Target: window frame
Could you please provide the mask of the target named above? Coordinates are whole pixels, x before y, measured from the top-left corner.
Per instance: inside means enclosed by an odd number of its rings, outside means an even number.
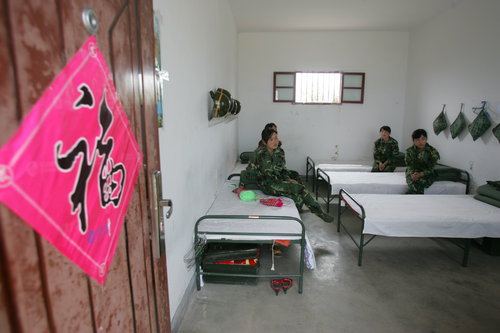
[[[342,74],[341,103],[345,103],[362,104],[364,103],[365,77],[365,73],[363,72],[343,72]],[[361,76],[361,86],[345,86],[345,82],[344,77],[346,76]],[[358,100],[346,100],[345,97],[345,91],[348,90],[360,90],[360,99]]]
[[[274,72],[273,75],[273,102],[282,103],[295,103],[295,96],[296,76],[296,72]],[[277,86],[277,76],[280,75],[293,75],[293,86]],[[278,99],[278,89],[292,89],[292,93],[293,99],[291,100],[282,99]]]
[[[315,72],[292,71],[279,71],[277,72],[273,72],[273,103],[287,103],[305,105],[330,105],[351,104],[364,104],[365,80],[365,72],[354,72],[332,71],[319,71],[316,73],[341,73],[341,90],[340,103],[299,103],[295,102],[295,98],[296,76],[297,73],[313,73]],[[293,86],[277,85],[277,75],[293,75]],[[361,84],[357,86],[345,86],[344,76],[357,76],[361,77]],[[291,89],[292,93],[293,99],[278,99],[278,93],[280,89]],[[351,99],[347,99],[344,92],[347,91],[354,91],[360,90],[359,94],[360,98],[355,100]]]

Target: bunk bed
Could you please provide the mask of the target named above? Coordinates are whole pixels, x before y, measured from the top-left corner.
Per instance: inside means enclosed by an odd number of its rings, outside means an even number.
[[[258,200],[250,202],[242,202],[232,190],[238,185],[238,181],[229,176],[218,192],[212,205],[204,215],[197,220],[194,231],[195,244],[215,242],[220,243],[246,243],[271,244],[276,240],[288,240],[300,246],[298,265],[294,272],[282,272],[274,274],[247,275],[243,274],[209,273],[203,271],[201,256],[196,256],[196,278],[197,290],[201,289],[201,280],[204,275],[269,278],[275,278],[290,277],[298,279],[298,292],[302,294],[303,286],[303,273],[305,264],[311,269],[315,267],[314,255],[307,239],[305,227],[300,218],[299,213],[292,199],[284,198],[285,204],[281,207],[268,206],[261,204]],[[270,197],[257,190],[255,191],[259,197]]]
[[[398,237],[433,237],[457,239],[463,240],[463,244],[458,246],[463,248],[462,266],[467,266],[471,239],[483,237],[500,237],[500,208],[478,200],[471,195],[429,195],[365,194],[351,194],[342,189],[338,194],[340,202],[345,205],[339,205],[337,225],[337,231],[340,232],[341,227],[346,231],[358,248],[358,265],[361,267],[364,247],[377,236]],[[352,211],[360,220],[359,235],[354,235],[342,222],[341,217],[348,211]]]

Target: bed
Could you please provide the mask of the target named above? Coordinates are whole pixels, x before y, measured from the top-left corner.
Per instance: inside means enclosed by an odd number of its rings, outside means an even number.
[[[500,237],[500,208],[475,199],[470,195],[417,195],[351,194],[342,189],[339,193],[339,200],[345,203],[345,208],[339,207],[337,225],[337,231],[340,232],[341,227],[346,231],[359,249],[358,258],[358,265],[361,266],[364,247],[377,236],[398,237],[438,237],[464,240],[463,245],[464,252],[461,265],[467,266],[471,239],[483,237]],[[352,211],[361,220],[359,236],[359,241],[342,223],[341,217],[346,211]]]
[[[330,204],[338,195],[341,188],[351,193],[376,194],[405,194],[408,189],[405,177],[405,173],[401,172],[385,173],[359,172],[347,172],[325,171],[319,168],[317,170],[317,183],[315,188],[316,200],[319,196],[319,192],[323,193],[322,199],[326,203],[328,212]],[[439,165],[436,169],[439,170],[437,180],[430,187],[425,190],[425,194],[467,194],[469,190],[470,177],[467,171],[443,165]],[[322,188],[319,184],[323,184]]]
[[[271,244],[276,240],[289,240],[293,243],[300,244],[300,256],[296,271],[291,273],[264,274],[256,275],[211,273],[203,272],[201,262],[201,256],[196,256],[196,276],[197,290],[201,289],[201,279],[203,275],[211,275],[243,277],[276,278],[289,277],[298,278],[298,292],[302,294],[304,265],[311,269],[315,267],[314,255],[307,239],[305,229],[295,205],[291,199],[284,198],[285,204],[281,207],[265,206],[257,201],[249,202],[242,202],[232,190],[239,184],[237,180],[228,179],[218,192],[213,203],[204,216],[200,217],[195,224],[195,244],[214,242],[223,243],[267,243]],[[256,189],[258,197],[269,197]]]
[[[313,192],[315,188],[315,184],[317,176],[317,169],[322,169],[323,171],[340,172],[371,172],[373,163],[373,160],[360,160],[346,161],[320,160],[315,162],[311,157],[307,156],[306,161],[306,182],[308,182],[311,176]],[[394,172],[404,172],[407,168],[404,166],[397,166]]]

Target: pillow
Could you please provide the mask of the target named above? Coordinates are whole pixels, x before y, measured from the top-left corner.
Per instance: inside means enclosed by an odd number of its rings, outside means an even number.
[[[500,144],[500,122],[498,125],[494,127],[492,131],[494,135],[497,139],[499,142]]]
[[[475,141],[485,133],[487,129],[491,126],[491,122],[487,114],[483,109],[477,116],[471,124],[469,124],[468,129],[472,136],[474,141]]]
[[[459,135],[463,130],[466,126],[466,119],[462,111],[461,110],[457,117],[454,121],[450,126],[450,131],[452,139],[453,139]]]
[[[433,124],[434,133],[437,135],[442,131],[448,127],[446,116],[443,109],[434,121]]]
[[[241,163],[245,164],[248,163],[254,158],[255,152],[242,152],[240,155],[240,159]]]

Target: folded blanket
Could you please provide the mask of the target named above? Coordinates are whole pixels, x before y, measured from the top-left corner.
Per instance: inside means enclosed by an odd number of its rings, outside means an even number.
[[[474,196],[475,197],[473,198],[478,200],[500,208],[500,200],[497,200],[493,198],[479,194],[478,194]]]
[[[481,195],[485,196],[498,200],[500,200],[500,190],[499,190],[493,186],[488,184],[486,184],[479,186],[477,189],[477,193]]]
[[[494,187],[498,190],[500,190],[500,181],[487,181],[487,185],[488,184]]]

